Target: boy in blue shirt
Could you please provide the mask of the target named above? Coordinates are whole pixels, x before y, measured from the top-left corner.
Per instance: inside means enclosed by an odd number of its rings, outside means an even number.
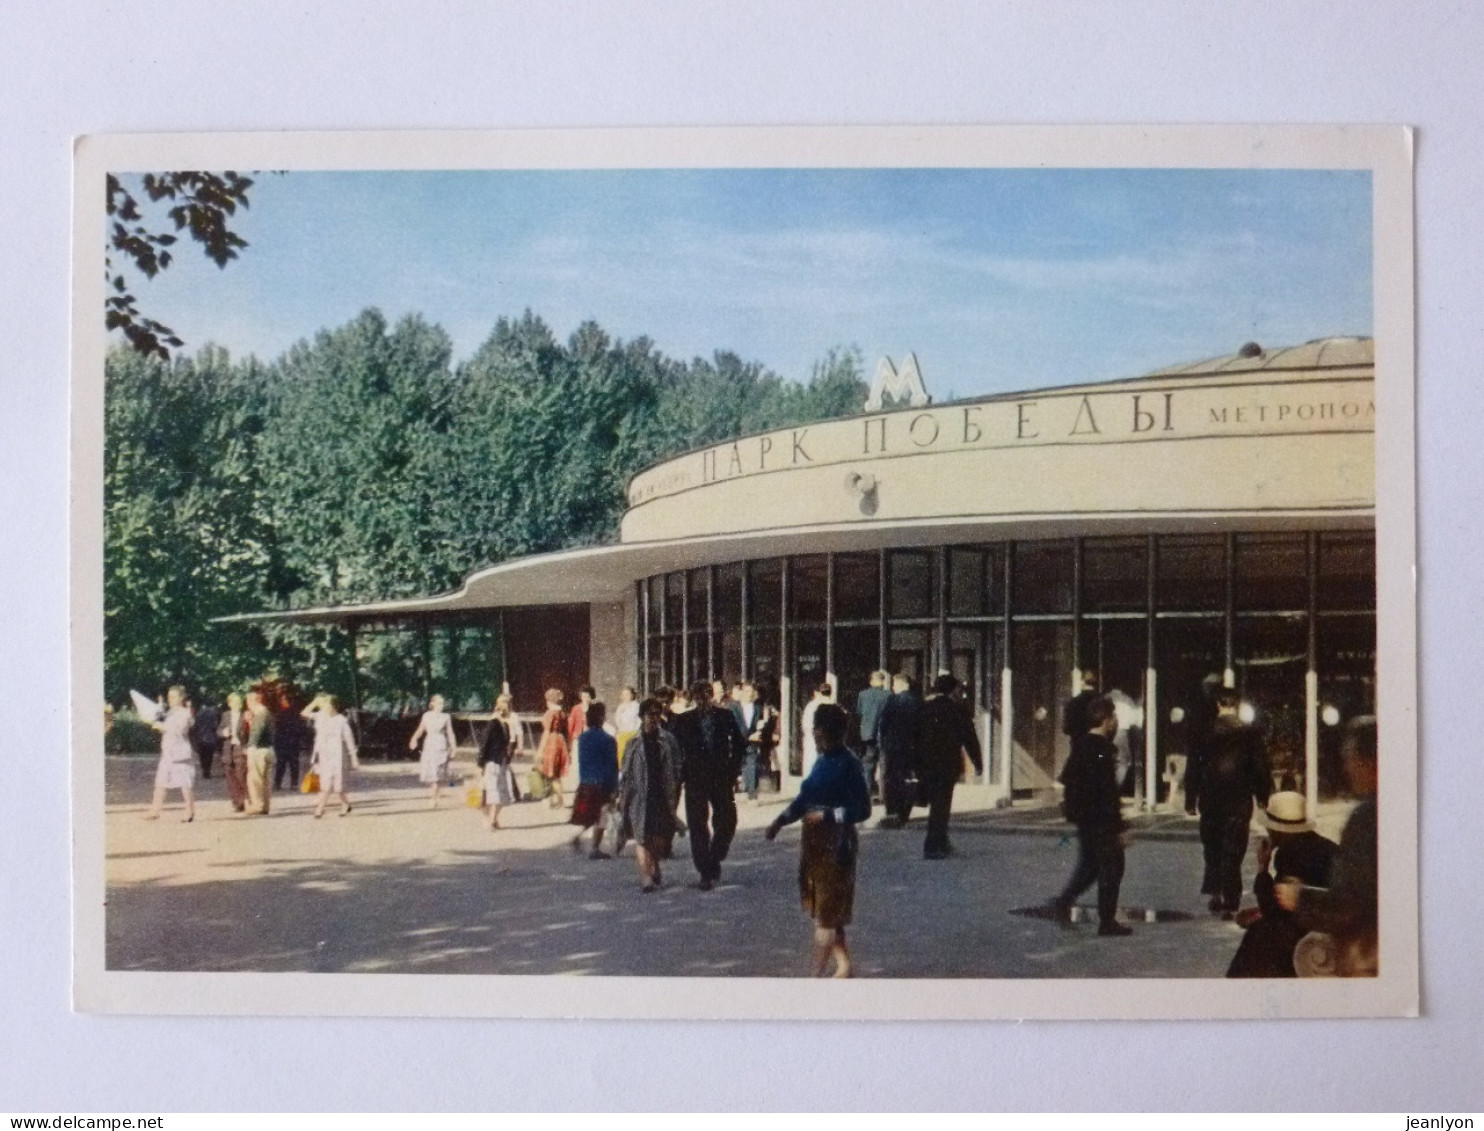
[[[586,707],[586,727],[577,738],[577,755],[579,782],[570,823],[580,827],[572,842],[573,852],[580,854],[582,834],[589,828],[593,829],[593,839],[588,858],[598,860],[611,858],[600,849],[604,833],[603,816],[616,794],[619,780],[618,756],[616,739],[605,731],[606,707],[601,701],[592,701]]]
[[[814,739],[819,755],[795,799],[764,833],[770,842],[786,824],[803,820],[799,876],[802,906],[815,922],[811,975],[822,977],[832,955],[835,960],[834,978],[848,978],[852,967],[844,929],[852,916],[858,846],[856,824],[869,818],[871,811],[869,790],[860,761],[844,746],[848,715],[838,704],[821,704],[815,711],[813,721]]]

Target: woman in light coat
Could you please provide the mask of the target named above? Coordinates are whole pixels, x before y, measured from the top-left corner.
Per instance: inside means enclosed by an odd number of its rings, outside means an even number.
[[[167,694],[167,709],[161,718],[150,725],[161,734],[161,753],[156,773],[152,803],[145,819],[154,820],[159,818],[167,790],[180,789],[186,808],[185,822],[194,821],[194,785],[196,774],[195,754],[188,738],[192,719],[191,711],[185,706],[185,691],[181,685],[169,687]]]
[[[342,805],[340,816],[348,815],[352,808],[344,782],[349,768],[359,769],[358,751],[349,721],[341,712],[338,699],[330,695],[319,695],[301,714],[312,722],[315,735],[310,769],[319,777],[319,799],[313,816],[321,818],[331,793],[338,793]]]
[[[661,883],[659,860],[667,856],[677,827],[675,812],[680,790],[679,769],[681,754],[678,741],[661,726],[665,710],[659,700],[651,698],[640,704],[641,730],[628,744],[621,772],[618,805],[622,813],[622,835],[634,841],[643,892],[654,892]]]

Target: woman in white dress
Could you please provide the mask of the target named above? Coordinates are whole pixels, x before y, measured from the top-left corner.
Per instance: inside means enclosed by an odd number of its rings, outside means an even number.
[[[619,702],[614,713],[613,725],[618,747],[618,755],[621,766],[625,749],[628,744],[639,732],[641,723],[636,689],[631,686],[626,686],[621,689]]]
[[[321,818],[331,793],[338,793],[341,803],[340,816],[348,815],[352,809],[345,783],[347,769],[359,769],[358,751],[349,721],[340,711],[340,703],[334,695],[321,694],[301,714],[312,722],[315,735],[310,769],[319,777],[319,798],[314,814],[315,818]]]
[[[818,707],[822,704],[835,702],[833,687],[828,683],[823,683],[817,687],[809,703],[804,707],[801,720],[802,734],[802,775],[807,778],[818,756],[818,751],[813,733],[813,720]]]
[[[445,701],[441,695],[433,695],[430,700],[430,708],[422,717],[409,743],[409,749],[416,750],[420,739],[424,740],[420,760],[420,781],[430,786],[429,808],[436,808],[449,763],[456,744],[450,715],[443,710]]]
[[[186,809],[185,823],[194,821],[194,785],[196,774],[195,756],[189,740],[189,734],[192,718],[190,710],[185,706],[185,691],[181,685],[169,687],[167,694],[167,709],[161,718],[150,725],[161,734],[161,753],[156,773],[152,803],[145,819],[154,820],[159,818],[167,790],[177,789],[181,791]]]

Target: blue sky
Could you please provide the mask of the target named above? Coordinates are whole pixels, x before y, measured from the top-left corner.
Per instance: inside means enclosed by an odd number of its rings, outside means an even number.
[[[266,359],[372,305],[391,318],[417,312],[450,332],[458,359],[471,355],[499,317],[532,309],[563,338],[588,318],[624,340],[645,334],[666,354],[686,359],[726,349],[798,379],[832,346],[859,346],[871,371],[880,356],[916,352],[928,387],[939,399],[1121,376],[1234,351],[1248,339],[1270,346],[1372,331],[1370,177],[1366,172],[1274,170],[613,170],[609,171],[290,173],[260,176],[238,229],[251,246],[222,271],[187,244],[170,270],[135,287],[143,311],[178,330],[190,350],[209,341]]]

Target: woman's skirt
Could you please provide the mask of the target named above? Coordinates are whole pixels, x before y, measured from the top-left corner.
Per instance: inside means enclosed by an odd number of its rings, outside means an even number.
[[[541,773],[548,779],[559,779],[565,775],[569,766],[569,754],[566,741],[560,734],[550,733],[543,738],[540,753]]]
[[[569,823],[585,828],[595,825],[602,819],[603,811],[614,796],[612,791],[602,784],[594,783],[580,783],[577,791]]]
[[[626,731],[618,734],[616,740],[617,747],[618,763],[621,768],[625,752],[630,742],[636,737],[639,732],[635,731]]]
[[[433,784],[444,780],[450,753],[447,749],[440,746],[430,750],[429,745],[425,744],[420,758],[419,779],[423,784]]]
[[[822,822],[804,824],[802,830],[799,878],[802,907],[819,928],[832,929],[847,926],[852,918],[856,865],[856,834],[853,827]]]
[[[492,762],[488,762],[485,767],[483,777],[484,800],[486,805],[504,806],[515,803],[512,785],[512,771],[508,765]]]
[[[319,790],[321,794],[344,793],[346,786],[346,758],[340,757],[317,758],[312,768],[319,774]]]
[[[194,786],[196,775],[196,766],[194,762],[166,760],[163,756],[158,765],[155,780],[155,789],[188,789]]]

